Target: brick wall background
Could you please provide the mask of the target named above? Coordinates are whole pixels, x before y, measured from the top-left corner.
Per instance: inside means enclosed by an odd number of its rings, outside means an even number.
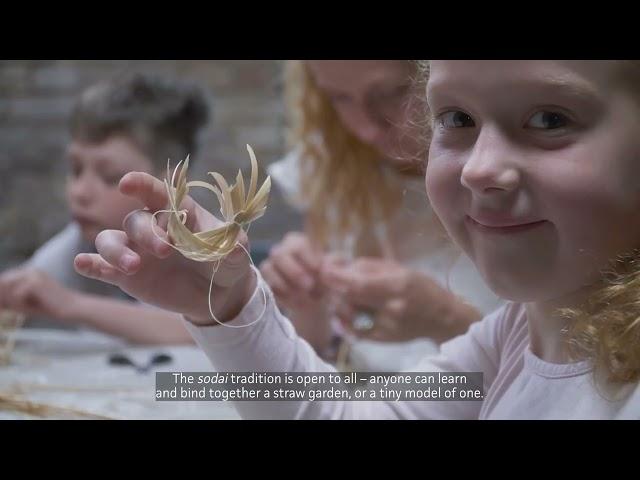
[[[150,60],[143,61],[93,60],[73,60],[15,61],[0,61],[0,270],[20,262],[29,257],[37,247],[62,228],[68,220],[64,196],[64,186],[67,167],[62,158],[68,138],[66,121],[76,95],[84,88],[100,80],[124,71],[139,71],[161,73],[197,81],[209,90],[213,98],[214,114],[199,161],[193,169],[193,177],[203,178],[205,171],[218,170],[227,178],[234,176],[239,167],[247,168],[249,164],[245,144],[252,144],[262,166],[279,159],[284,153],[284,119],[281,77],[282,64],[278,61]],[[300,219],[282,202],[282,198],[274,187],[270,207],[266,215],[252,226],[251,237],[256,247],[278,240],[284,232],[299,225]]]

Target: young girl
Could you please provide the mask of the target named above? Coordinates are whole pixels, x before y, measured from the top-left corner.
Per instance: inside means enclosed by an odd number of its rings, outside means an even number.
[[[65,228],[46,243],[22,267],[0,273],[0,307],[19,311],[30,315],[26,326],[37,327],[78,329],[104,332],[134,343],[184,343],[193,341],[175,314],[136,304],[117,288],[82,277],[73,270],[72,264],[74,256],[91,248],[99,231],[109,228],[120,228],[125,215],[141,205],[118,191],[118,182],[129,171],[142,171],[161,176],[166,168],[167,158],[183,158],[188,154],[196,154],[198,135],[208,121],[209,108],[205,93],[199,87],[170,79],[150,75],[136,74],[112,79],[89,87],[78,98],[70,119],[71,140],[66,153],[70,173],[67,182],[67,201],[72,220]]]
[[[305,231],[288,233],[260,266],[261,273],[272,290],[280,308],[293,323],[299,335],[307,340],[324,359],[336,360],[336,344],[341,341],[340,360],[347,360],[347,367],[359,370],[395,370],[406,368],[426,354],[437,352],[437,344],[465,332],[470,324],[500,306],[500,300],[489,290],[469,259],[452,244],[430,206],[424,188],[424,160],[428,143],[419,130],[426,130],[424,120],[412,118],[421,111],[417,62],[404,60],[319,60],[311,61],[289,61],[286,66],[285,89],[290,125],[289,140],[292,149],[284,159],[269,166],[269,175],[291,204],[304,214]]]
[[[437,356],[427,357],[413,371],[483,372],[485,397],[482,402],[238,402],[237,407],[244,417],[297,418],[579,419],[640,419],[640,376],[637,248],[640,242],[640,193],[637,180],[640,173],[640,141],[639,64],[628,61],[433,61],[426,93],[435,125],[427,172],[427,189],[434,208],[452,237],[472,259],[490,286],[510,303],[471,326],[466,334],[443,344]],[[75,266],[83,274],[119,285],[134,296],[183,313],[194,336],[219,371],[330,371],[278,311],[269,293],[263,319],[249,328],[214,326],[206,304],[208,267],[185,263],[153,236],[148,210],[129,215],[125,232],[102,232],[96,243],[100,254],[77,256]],[[240,249],[224,261],[215,282],[216,315],[235,327],[255,321],[265,307],[259,287],[266,288],[262,279],[248,267],[246,256]],[[136,172],[121,181],[122,191],[144,201],[151,211],[163,208],[167,200],[157,180]],[[185,204],[194,220],[191,227],[198,230],[213,224],[213,218],[189,200]],[[176,275],[159,283],[159,273],[172,269]],[[132,262],[126,270],[118,266],[128,254]]]

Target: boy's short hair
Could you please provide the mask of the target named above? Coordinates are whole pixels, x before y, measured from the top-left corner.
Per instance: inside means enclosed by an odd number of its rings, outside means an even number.
[[[70,131],[74,140],[92,143],[100,143],[115,135],[122,135],[131,139],[149,158],[156,169],[160,170],[165,167],[169,158],[173,166],[189,154],[194,156],[199,146],[199,133],[208,122],[210,117],[210,103],[203,90],[195,84],[153,75],[137,73],[113,79],[90,87],[81,94],[72,111],[70,122]]]

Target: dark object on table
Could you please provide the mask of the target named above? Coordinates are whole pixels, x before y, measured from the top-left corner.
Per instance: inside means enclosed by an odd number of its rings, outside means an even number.
[[[131,366],[135,368],[138,373],[146,373],[153,367],[159,365],[171,363],[173,360],[169,354],[161,353],[153,355],[151,359],[146,366],[142,366],[138,365],[126,355],[122,354],[113,354],[109,356],[108,361],[109,365],[116,366]]]

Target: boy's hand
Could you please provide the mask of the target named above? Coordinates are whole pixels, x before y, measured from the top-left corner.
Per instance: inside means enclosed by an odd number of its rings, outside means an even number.
[[[210,282],[214,264],[188,260],[156,237],[154,231],[168,242],[166,227],[168,214],[158,214],[156,226],[152,229],[152,213],[167,208],[168,198],[163,182],[146,173],[133,172],[123,176],[119,186],[121,192],[142,202],[147,208],[130,213],[123,222],[123,231],[107,230],[100,233],[96,239],[97,254],[79,254],[75,259],[75,269],[82,275],[116,285],[130,295],[144,302],[172,311],[184,314],[194,323],[203,325],[216,324],[209,314],[208,299]],[[229,320],[236,316],[248,301],[255,288],[256,280],[251,271],[249,258],[242,247],[238,247],[221,262],[215,275],[211,301],[214,313],[220,321]],[[193,231],[209,230],[222,223],[201,207],[191,197],[186,197],[180,208],[188,210],[186,227]],[[242,231],[240,242],[247,246],[247,236]]]
[[[24,267],[10,270],[0,274],[0,309],[8,309],[30,315],[43,316],[63,321],[68,320],[70,309],[76,297],[77,293],[67,288],[59,282],[44,272],[30,267]]]

